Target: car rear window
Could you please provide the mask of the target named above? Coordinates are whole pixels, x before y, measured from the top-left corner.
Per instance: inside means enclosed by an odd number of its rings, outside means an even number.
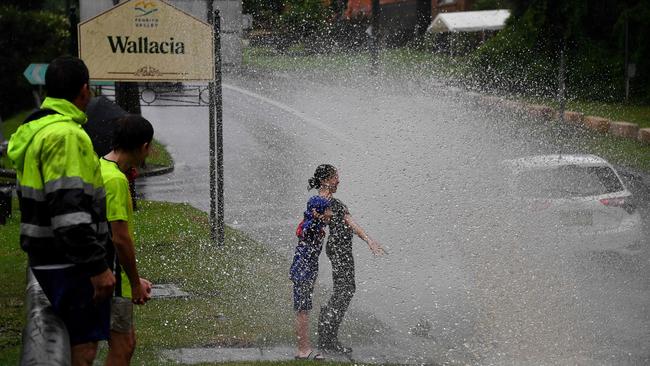
[[[594,196],[622,191],[624,187],[612,169],[606,166],[590,166],[564,165],[549,169],[539,169],[520,172],[516,177],[516,184],[517,194],[522,197],[547,198],[551,199]]]

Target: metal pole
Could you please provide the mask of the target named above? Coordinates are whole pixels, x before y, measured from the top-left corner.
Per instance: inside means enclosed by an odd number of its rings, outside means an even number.
[[[566,57],[565,52],[566,44],[565,46],[566,40],[562,39],[560,54],[559,66],[558,81],[558,94],[559,116],[559,120],[562,121],[564,120],[564,113],[566,106],[566,79],[565,75],[566,71]]]
[[[218,199],[217,218],[217,233],[219,245],[224,245],[225,241],[224,208],[224,169],[223,165],[224,161],[223,156],[223,117],[222,94],[222,69],[221,64],[220,13],[218,9],[214,13],[215,35],[214,41],[215,43],[215,82],[217,102],[216,105],[216,119],[217,165],[217,195]]]
[[[220,15],[219,10],[213,10],[212,2],[208,0],[208,21],[214,26],[214,37],[213,42],[215,62],[215,80],[209,83],[209,87],[210,105],[209,109],[210,129],[209,133],[210,145],[210,216],[211,236],[212,240],[220,246],[224,244],[225,238],[224,215],[224,190],[223,167],[223,128],[222,117],[223,113],[222,106],[221,72],[220,37]]]
[[[372,0],[371,7],[371,40],[370,54],[371,56],[371,74],[375,75],[378,71],[379,63],[379,27],[380,5],[379,0]]]
[[[630,80],[629,67],[629,20],[626,12],[625,19],[625,53],[624,58],[625,56],[624,65],[625,69],[624,73],[625,81],[625,103],[628,103],[629,99]]]
[[[209,153],[210,205],[210,210],[209,221],[211,233],[211,239],[213,243],[217,243],[216,187],[216,147],[215,124],[216,116],[215,112],[216,108],[216,80],[209,82]],[[207,8],[208,23],[213,25],[215,29],[214,15],[212,2],[211,0],[207,0]],[[215,33],[212,37],[216,37]]]

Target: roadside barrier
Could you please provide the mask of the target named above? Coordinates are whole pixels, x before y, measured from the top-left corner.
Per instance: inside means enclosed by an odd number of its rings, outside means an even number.
[[[20,361],[20,366],[62,366],[71,364],[70,346],[68,332],[62,320],[54,313],[48,300],[31,270],[28,267],[27,274],[26,302],[27,320],[22,337],[22,347]]]

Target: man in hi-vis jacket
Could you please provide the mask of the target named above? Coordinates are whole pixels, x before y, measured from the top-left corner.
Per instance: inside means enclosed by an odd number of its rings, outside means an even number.
[[[16,169],[18,182],[17,189],[21,213],[20,242],[22,249],[27,252],[31,269],[55,311],[64,322],[70,335],[72,365],[91,365],[96,355],[98,341],[109,339],[110,299],[115,282],[111,267],[114,255],[110,240],[105,208],[105,195],[99,162],[90,139],[82,127],[87,119],[84,111],[91,97],[88,69],[81,59],[70,57],[60,57],[51,62],[46,73],[47,98],[43,102],[40,109],[29,117],[10,139],[8,155]]]

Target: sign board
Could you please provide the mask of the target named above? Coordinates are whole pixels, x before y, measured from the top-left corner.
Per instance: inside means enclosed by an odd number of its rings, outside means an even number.
[[[32,63],[24,70],[23,74],[29,83],[33,85],[45,85],[45,74],[49,64]]]
[[[212,26],[199,20],[161,0],[131,0],[122,3],[103,13],[78,25],[79,41],[79,55],[89,68],[90,78],[94,80],[135,81],[214,81],[214,32]]]

